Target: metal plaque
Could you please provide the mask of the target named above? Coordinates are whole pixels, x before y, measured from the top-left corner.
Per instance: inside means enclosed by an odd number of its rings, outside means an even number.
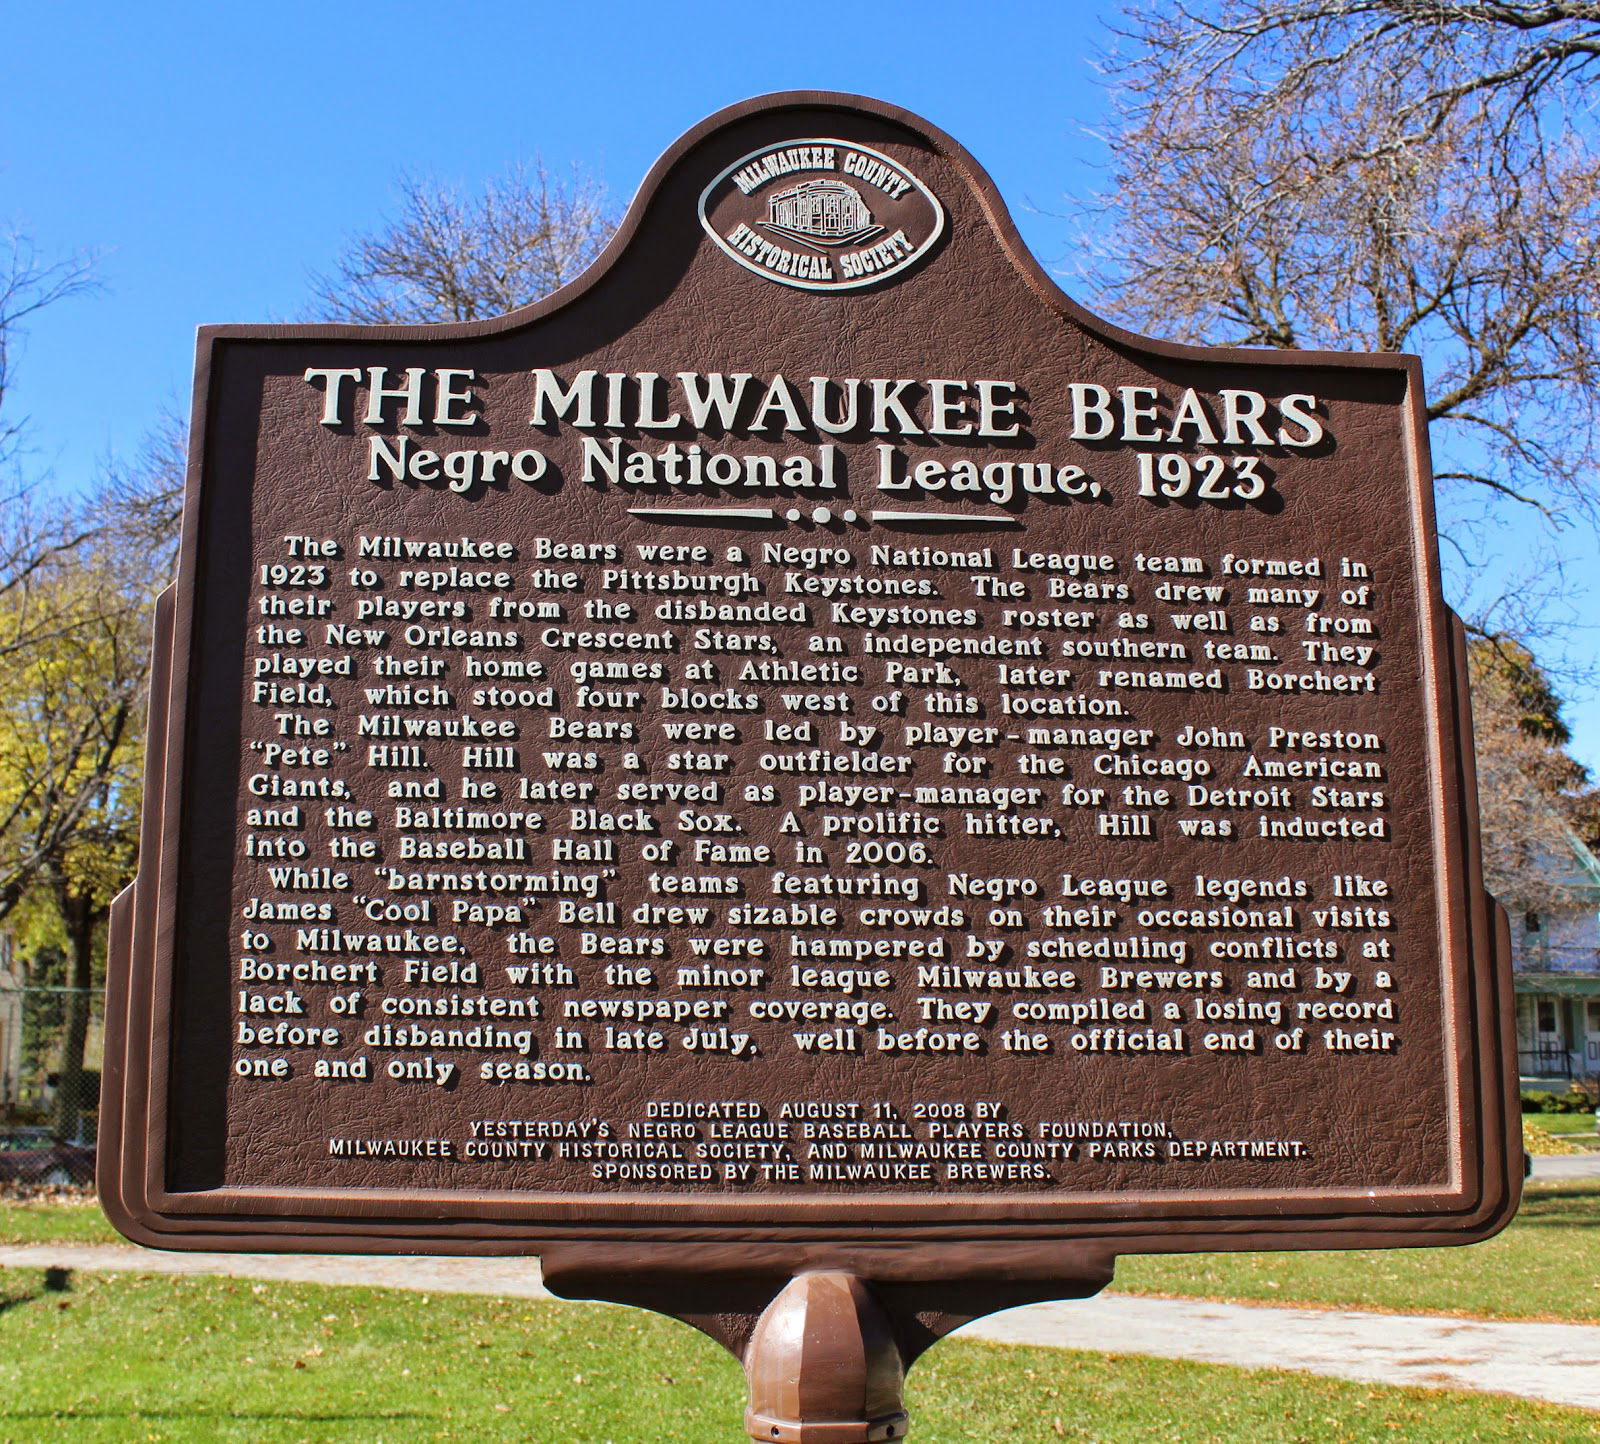
[[[449,327],[224,326],[201,332],[180,579],[162,609],[141,875],[116,910],[101,1158],[105,1206],[126,1235],[157,1247],[531,1253],[578,1245],[840,1265],[875,1249],[1013,1275],[1118,1252],[1466,1243],[1504,1225],[1520,1187],[1506,945],[1480,879],[1460,638],[1440,596],[1419,364],[1413,357],[1195,349],[1125,334],[1070,302],[1025,251],[991,183],[961,146],[915,117],[876,102],[806,92],[740,104],[693,129],[656,164],[611,246],[577,282],[510,317]]]

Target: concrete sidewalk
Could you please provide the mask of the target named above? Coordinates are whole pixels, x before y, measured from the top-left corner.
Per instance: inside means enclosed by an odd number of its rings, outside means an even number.
[[[1600,1151],[1580,1154],[1546,1156],[1533,1158],[1532,1179],[1540,1181],[1577,1178],[1600,1178]]]
[[[1085,1301],[1034,1305],[978,1320],[958,1332],[957,1337],[1151,1356],[1248,1367],[1272,1367],[1389,1385],[1499,1392],[1600,1411],[1600,1327],[1236,1305],[1199,1300],[1154,1299],[1108,1294]]]
[[[427,1293],[462,1294],[541,1299],[562,1303],[543,1287],[537,1258],[460,1258],[387,1256],[214,1253],[147,1250],[129,1245],[38,1244],[0,1247],[0,1268],[63,1268],[87,1272],[129,1272],[224,1276],[269,1281],[399,1289]]]
[[[1600,1327],[1247,1306],[1107,1294],[1092,1300],[1034,1305],[979,1320],[959,1332],[959,1336],[1008,1343],[1152,1356],[1240,1366],[1285,1368],[1374,1383],[1507,1393],[1600,1411]],[[260,1280],[406,1289],[422,1292],[554,1299],[541,1285],[537,1260],[154,1252],[128,1246],[41,1244],[0,1248],[0,1267],[227,1276]]]

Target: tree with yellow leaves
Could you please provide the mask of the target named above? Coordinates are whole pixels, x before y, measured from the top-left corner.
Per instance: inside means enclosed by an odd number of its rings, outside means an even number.
[[[138,535],[140,520],[125,487],[112,487],[74,519],[77,540],[46,555],[0,590],[0,922],[22,930],[24,943],[55,939],[65,960],[65,1026],[58,1092],[58,1132],[74,1132],[76,1109],[86,1101],[83,1067],[92,989],[101,970],[102,941],[111,901],[130,879],[136,864],[154,599],[170,567],[170,550]],[[48,953],[33,948],[29,965]]]

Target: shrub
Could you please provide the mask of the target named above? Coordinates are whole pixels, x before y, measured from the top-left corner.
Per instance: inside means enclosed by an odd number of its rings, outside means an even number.
[[[1573,1101],[1573,1111],[1593,1111],[1600,1107],[1600,1076],[1590,1075],[1585,1077],[1574,1078],[1570,1084],[1566,1096]]]

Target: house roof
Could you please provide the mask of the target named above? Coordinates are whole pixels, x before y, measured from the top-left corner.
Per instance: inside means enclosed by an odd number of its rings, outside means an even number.
[[[1534,856],[1528,861],[1550,888],[1567,895],[1571,908],[1600,910],[1600,859],[1552,804],[1520,769],[1503,763],[1496,771],[1509,782],[1524,805],[1542,815],[1549,826],[1533,845]],[[1492,769],[1480,760],[1480,768],[1486,774]]]
[[[1562,830],[1568,839],[1571,850],[1567,863],[1567,875],[1560,880],[1576,889],[1592,892],[1600,901],[1600,860],[1571,827],[1563,823]]]

